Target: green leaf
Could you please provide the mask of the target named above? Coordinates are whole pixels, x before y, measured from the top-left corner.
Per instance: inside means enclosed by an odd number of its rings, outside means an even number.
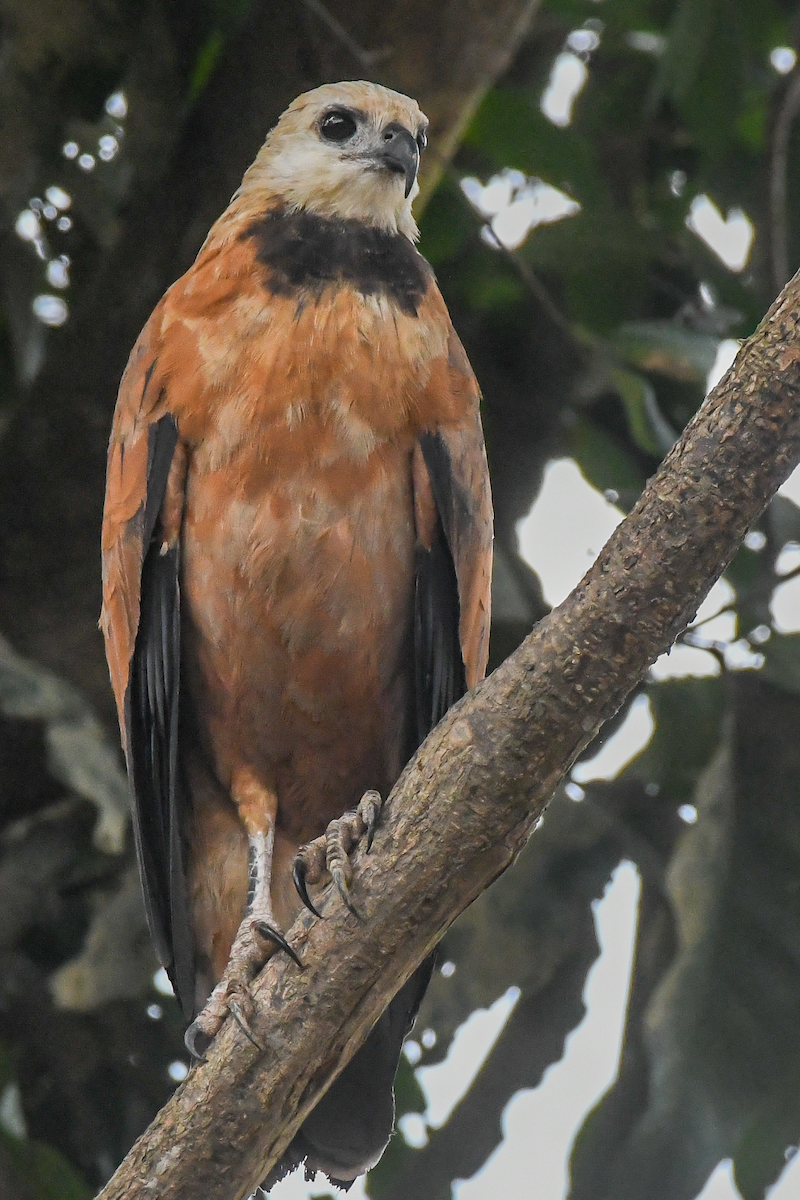
[[[611,379],[619,394],[624,406],[632,439],[639,448],[659,459],[670,450],[677,438],[677,434],[660,412],[653,387],[644,376],[617,366],[611,373]]]
[[[14,1135],[9,1129],[0,1125],[0,1155],[4,1160],[5,1175],[14,1175],[20,1193],[27,1200],[91,1200],[93,1193],[66,1158],[52,1147],[43,1143]],[[10,1055],[4,1047],[0,1044],[0,1096],[4,1096],[7,1088],[16,1086]]]
[[[596,192],[588,197],[577,195],[583,206],[582,211],[567,220],[535,228],[518,253],[530,267],[546,278],[559,278],[563,305],[570,319],[588,329],[610,337],[621,323],[638,317],[645,299],[647,272],[656,248],[653,232],[638,221],[630,210],[611,204],[603,194]]]
[[[211,26],[207,36],[200,48],[189,81],[189,100],[194,101],[205,90],[226,44],[244,20],[252,6],[253,0],[206,0],[207,17]]]
[[[662,793],[680,803],[691,799],[701,773],[708,765],[719,744],[725,707],[723,683],[720,676],[663,681],[649,684],[647,692],[656,726],[651,742],[629,768],[633,775],[647,783],[657,783]]]
[[[772,637],[761,648],[765,661],[761,673],[765,680],[788,692],[800,694],[800,633],[782,635],[774,633]]]
[[[12,1168],[22,1192],[33,1200],[92,1200],[93,1193],[65,1158],[57,1150],[40,1142],[18,1139],[0,1129],[0,1147],[8,1165]]]
[[[379,1163],[369,1171],[366,1181],[366,1189],[369,1196],[377,1200],[396,1178],[401,1177],[416,1153],[414,1149],[407,1144],[400,1132],[396,1131]],[[425,1113],[427,1101],[417,1079],[415,1070],[402,1054],[395,1081],[396,1125],[398,1119],[407,1113]]]
[[[681,326],[670,320],[648,320],[623,323],[611,339],[614,349],[629,362],[641,370],[665,375],[680,381],[704,384],[709,372],[714,364],[719,343],[719,337]]]
[[[403,1054],[395,1080],[395,1103],[397,1115],[401,1116],[407,1113],[424,1113],[427,1106],[426,1097],[419,1083],[414,1069]]]
[[[569,430],[568,450],[578,464],[587,480],[601,492],[612,490],[618,493],[620,505],[626,509],[631,507],[640,494],[646,481],[646,477],[640,466],[625,448],[608,433],[589,418],[583,417],[576,420]]]
[[[189,98],[193,101],[203,92],[209,81],[224,46],[224,40],[222,34],[219,30],[214,30],[208,37],[199,52],[189,83]]]
[[[747,593],[762,586],[771,574],[768,557],[759,551],[754,551],[742,545],[725,571],[725,576],[736,591],[741,601],[745,601]]]
[[[598,195],[604,191],[604,185],[596,164],[594,149],[591,142],[576,135],[573,130],[558,128],[543,115],[538,106],[538,98],[512,88],[494,88],[486,94],[465,134],[464,145],[480,152],[497,169],[512,167],[550,183],[576,197]]]
[[[734,1178],[742,1200],[764,1200],[767,1189],[778,1180],[788,1160],[787,1149],[792,1146],[796,1151],[800,1135],[800,1088],[795,1080],[786,1088],[777,1090],[766,1110],[760,1113],[742,1138],[734,1156]]]
[[[661,99],[667,96],[678,102],[684,99],[696,81],[712,34],[717,0],[679,0],[674,9],[667,33],[667,46],[660,59],[650,98],[650,107],[653,112]]]
[[[436,269],[443,263],[463,250],[475,237],[480,224],[480,218],[470,210],[469,203],[456,184],[449,176],[445,175],[426,206],[420,224],[420,250]]]
[[[761,150],[764,146],[769,114],[767,95],[762,89],[751,88],[746,91],[743,101],[743,107],[736,120],[735,127],[742,142],[752,150],[757,151]]]
[[[782,495],[776,495],[771,502],[767,511],[767,518],[769,530],[776,546],[782,546],[789,542],[794,542],[800,544],[800,507],[787,497]]]

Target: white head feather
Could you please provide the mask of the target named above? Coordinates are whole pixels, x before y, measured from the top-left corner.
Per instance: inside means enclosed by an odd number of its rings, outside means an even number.
[[[427,121],[414,99],[365,80],[324,85],[299,96],[282,115],[244,177],[238,196],[246,202],[256,199],[256,194],[281,200],[290,209],[311,211],[321,216],[354,219],[416,241],[419,233],[410,208],[419,190],[416,180],[406,197],[404,176],[376,166],[376,155],[388,125],[398,123],[415,139],[424,137]],[[327,141],[320,128],[326,115],[338,109],[354,114],[356,131],[347,141]]]

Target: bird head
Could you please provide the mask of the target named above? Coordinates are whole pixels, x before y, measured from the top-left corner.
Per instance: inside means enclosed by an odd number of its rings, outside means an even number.
[[[299,96],[280,117],[243,181],[241,195],[262,191],[294,210],[307,210],[322,216],[356,220],[416,240],[418,232],[410,207],[419,189],[417,181],[420,154],[425,145],[428,122],[415,101],[399,93],[370,82],[358,81],[324,85]]]

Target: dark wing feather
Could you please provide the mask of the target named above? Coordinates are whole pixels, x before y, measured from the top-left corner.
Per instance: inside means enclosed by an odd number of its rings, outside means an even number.
[[[184,1011],[192,1016],[194,997],[194,968],[192,940],[186,904],[182,827],[185,802],[178,766],[178,728],[180,677],[180,619],[179,542],[162,552],[162,539],[155,534],[178,438],[177,423],[169,413],[148,428],[148,462],[143,534],[144,559],[142,564],[139,620],[125,700],[126,753],[133,797],[134,832],[148,921],[160,960],[168,972]]]
[[[155,362],[143,373],[140,393],[134,362],[133,376],[124,380],[111,444],[104,530],[104,610],[102,620],[118,704],[132,796],[134,836],[148,922],[159,960],[167,968],[184,1011],[193,1009],[194,975],[192,939],[186,906],[183,852],[184,799],[178,767],[178,724],[180,677],[180,625],[179,542],[174,537],[167,546],[159,522],[178,445],[178,427],[171,413],[153,420],[147,396]]]
[[[448,709],[467,689],[459,635],[460,610],[456,575],[451,551],[443,528],[440,524],[430,549],[419,546],[416,553],[415,605],[414,613],[417,740],[419,745],[442,718]]]
[[[429,546],[419,545],[417,552],[415,598],[415,665],[418,739],[420,743],[446,712],[483,674],[489,621],[491,550],[491,510],[482,438],[478,421],[461,428],[422,433],[419,443],[438,518]]]

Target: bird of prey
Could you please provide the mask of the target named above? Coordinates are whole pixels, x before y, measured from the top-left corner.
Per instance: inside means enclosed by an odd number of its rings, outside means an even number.
[[[103,629],[132,792],[135,841],[150,931],[187,1019],[190,1050],[208,1044],[230,1012],[251,1035],[249,981],[276,949],[298,958],[286,935],[303,901],[314,911],[339,900],[351,905],[349,852],[362,835],[371,837],[381,804],[418,745],[456,699],[482,678],[487,663],[492,513],[476,381],[428,264],[415,247],[418,232],[411,212],[427,121],[414,100],[370,82],[321,86],[297,98],[281,117],[191,266],[159,302],[132,351],[120,388],[110,441],[103,534]],[[347,1184],[379,1158],[393,1126],[392,1083],[401,1047],[430,972],[429,964],[414,975],[302,1128],[284,1165],[302,1161]],[[336,886],[329,895],[321,890],[329,872]]]

